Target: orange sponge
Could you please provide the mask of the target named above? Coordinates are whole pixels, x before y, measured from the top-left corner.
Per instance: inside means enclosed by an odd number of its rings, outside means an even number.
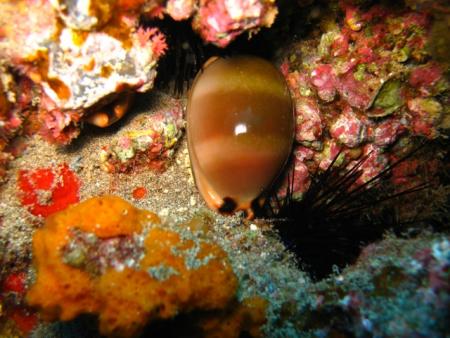
[[[83,313],[98,314],[101,334],[128,337],[137,334],[149,321],[172,317],[181,312],[189,312],[193,310],[219,310],[225,308],[235,299],[237,280],[225,253],[219,246],[193,234],[185,226],[176,231],[164,229],[155,214],[136,208],[118,197],[105,196],[90,199],[48,217],[44,227],[36,231],[33,240],[34,261],[37,271],[37,277],[27,296],[28,303],[39,308],[44,318],[50,320],[69,320]]]

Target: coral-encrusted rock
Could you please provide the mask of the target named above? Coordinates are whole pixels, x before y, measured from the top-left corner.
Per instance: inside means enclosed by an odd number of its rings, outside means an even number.
[[[0,81],[0,134],[6,134],[4,130],[5,128],[5,122],[7,119],[9,108],[9,103],[7,99],[6,94],[3,89],[2,81]],[[6,141],[1,139],[0,144],[0,180],[4,176],[5,172],[6,165],[11,156],[7,153],[4,153],[3,151],[6,145]]]
[[[51,6],[49,1],[21,1],[4,1],[0,3],[2,38],[0,42],[0,60],[15,68],[41,86],[43,90],[41,100],[40,119],[43,125],[43,134],[47,139],[61,143],[67,143],[77,136],[80,121],[90,115],[87,121],[101,127],[108,126],[122,117],[128,108],[132,92],[143,92],[152,88],[156,73],[156,65],[159,58],[167,48],[163,34],[154,28],[138,28],[139,13],[118,11],[112,19],[111,14],[114,3],[109,1],[56,1],[52,2],[56,9]],[[61,25],[58,14],[66,25]]]
[[[160,227],[158,217],[150,212],[137,209],[118,197],[106,196],[91,199],[49,217],[44,227],[36,232],[33,239],[34,258],[37,270],[37,279],[27,295],[28,304],[39,307],[44,318],[51,320],[69,320],[83,313],[98,314],[101,334],[129,337],[139,332],[146,323],[159,319],[168,319],[180,313],[195,310],[223,310],[235,297],[237,281],[225,252],[217,245],[193,233],[186,227],[180,226],[178,232]],[[240,318],[236,327],[238,333],[245,324]]]
[[[110,145],[105,145],[100,151],[100,162],[101,168],[107,172],[129,172],[145,168],[152,168],[158,170],[164,170],[167,162],[172,156],[184,129],[184,121],[181,107],[175,102],[174,106],[155,113],[147,117],[143,117],[136,121],[131,122],[133,126],[137,124],[137,129],[133,129],[119,134],[117,139],[113,140]]]
[[[37,55],[42,46],[53,38],[57,30],[57,16],[54,12],[48,0],[27,1],[23,0],[11,1],[0,1],[0,11],[2,14],[0,17],[1,37],[0,42],[0,59],[7,60],[15,63],[24,60],[30,59]]]
[[[278,196],[281,200],[286,196],[288,192],[293,192],[292,197],[295,198],[301,198],[302,194],[307,191],[311,183],[311,179],[307,165],[306,165],[304,161],[311,160],[314,154],[314,151],[308,148],[301,146],[299,146],[294,149],[294,159],[289,170],[291,174],[286,177],[278,191]]]
[[[274,21],[278,11],[273,0],[252,0],[248,1],[238,0],[200,0],[199,9],[193,21],[193,26],[199,33],[205,41],[210,42],[220,47],[225,47],[239,35],[246,31],[253,31],[257,30],[261,27],[270,27]]]
[[[313,99],[309,98],[301,97],[296,102],[296,125],[295,138],[298,142],[303,143],[310,143],[317,140],[321,137],[322,131],[322,121],[320,116],[320,112],[319,108],[317,104]]]
[[[400,134],[404,132],[406,129],[401,120],[395,119],[390,119],[382,122],[378,124],[371,130],[369,132],[371,135],[371,140],[373,140],[374,144],[381,147],[388,146],[395,142]]]
[[[2,81],[0,81],[0,118],[3,122],[6,118],[7,114],[9,110],[9,105],[10,105],[7,99],[6,95]],[[3,78],[2,74],[0,72],[0,78]]]
[[[415,68],[411,73],[409,78],[409,82],[412,86],[417,88],[422,95],[427,96],[431,95],[433,90],[433,86],[442,78],[442,69],[438,64],[434,63],[428,63],[428,64]]]
[[[89,108],[99,101],[128,87],[133,88],[137,91],[144,92],[151,88],[156,75],[155,64],[160,55],[157,54],[151,39],[158,32],[148,33],[142,28],[135,32],[130,32],[125,42],[104,32],[90,32],[80,46],[72,30],[64,29],[61,34],[59,43],[50,45],[48,51],[48,69],[47,78],[58,81],[60,87],[52,87],[52,81],[43,81],[42,84],[46,93],[56,104],[61,109],[79,110]]]
[[[318,164],[319,169],[323,170],[327,170],[331,164],[336,158],[341,150],[342,147],[338,145],[338,144],[335,140],[331,139],[324,142],[323,151],[315,153],[314,159]],[[336,160],[337,164],[342,164],[342,156]]]
[[[337,154],[342,153],[334,165],[347,165],[351,161],[361,159],[363,155],[371,154],[360,168],[363,172],[357,183],[367,182],[388,167],[391,153],[401,135],[407,141],[401,144],[408,144],[418,136],[434,139],[445,133],[441,130],[448,128],[448,103],[449,83],[444,74],[445,65],[431,59],[426,46],[431,40],[427,33],[432,23],[431,16],[427,13],[378,5],[363,9],[360,1],[340,1],[336,8],[334,2],[328,9],[334,14],[325,16],[321,21],[322,34],[318,35],[316,30],[307,39],[294,42],[282,60],[281,69],[288,82],[297,110],[296,141],[314,151],[314,155],[308,164],[309,175],[314,176],[317,170],[326,170]],[[293,182],[293,187],[301,188],[304,175],[293,176],[300,182]],[[338,6],[345,14],[345,19],[335,10]]]
[[[408,101],[408,107],[411,112],[413,118],[412,119],[411,128],[416,134],[425,136],[429,138],[435,138],[438,134],[437,130],[433,127],[441,120],[443,109],[442,105],[436,100],[432,98],[415,98]]]
[[[108,21],[113,13],[114,7],[116,1],[106,0],[90,0],[86,1],[70,0],[53,0],[52,4],[64,22],[66,26],[75,29],[88,31],[100,27]]]
[[[185,20],[187,19],[192,15],[196,1],[192,0],[168,0],[166,6],[166,10],[167,14],[177,21],[181,20]]]
[[[336,92],[336,76],[332,66],[328,64],[324,64],[322,65],[318,65],[311,73],[311,83],[316,86],[319,97],[323,100],[329,102],[333,100],[335,96]]]
[[[386,169],[389,164],[389,159],[387,155],[383,153],[381,148],[373,144],[368,144],[364,146],[362,154],[363,156],[367,156],[367,158],[361,166],[362,174],[358,179],[356,183],[359,184],[363,184],[368,182],[376,176]],[[354,165],[351,161],[349,165]]]
[[[360,145],[364,141],[366,137],[367,129],[365,125],[358,117],[349,106],[341,114],[338,118],[330,127],[330,133],[333,138],[337,140],[341,143],[351,148]]]

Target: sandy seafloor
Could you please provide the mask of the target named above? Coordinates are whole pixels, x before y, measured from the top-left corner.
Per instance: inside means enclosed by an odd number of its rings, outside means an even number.
[[[173,226],[189,219],[200,211],[210,213],[215,220],[209,235],[226,250],[240,283],[238,294],[239,299],[259,295],[269,300],[267,330],[271,331],[270,326],[277,320],[279,308],[281,304],[301,296],[298,292],[311,282],[307,274],[297,269],[293,258],[278,239],[271,226],[263,222],[251,222],[244,219],[242,215],[222,216],[207,209],[196,188],[190,169],[190,164],[185,132],[179,141],[175,153],[166,170],[162,173],[144,169],[128,174],[110,174],[100,168],[99,153],[101,147],[111,143],[124,131],[139,129],[147,117],[155,112],[170,106],[172,98],[164,94],[154,91],[140,97],[133,108],[123,120],[107,129],[100,129],[89,127],[83,129],[78,139],[71,146],[61,147],[50,144],[37,135],[30,138],[26,151],[18,158],[11,162],[6,183],[0,186],[0,215],[3,223],[0,234],[0,248],[4,254],[4,265],[2,269],[18,269],[29,264],[32,255],[31,246],[33,231],[43,224],[43,219],[31,215],[20,203],[18,198],[17,173],[22,169],[49,168],[66,162],[81,180],[80,202],[90,197],[111,194],[119,196],[133,203],[137,207],[156,212],[166,224]],[[33,337],[60,337],[52,326],[42,324],[33,332]],[[145,187],[148,194],[142,199],[133,199],[132,192],[137,187]],[[284,325],[290,326],[286,323],[276,324],[280,328]]]

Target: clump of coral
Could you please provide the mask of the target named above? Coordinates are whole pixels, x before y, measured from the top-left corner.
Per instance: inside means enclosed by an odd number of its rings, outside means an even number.
[[[174,109],[159,111],[144,119],[141,119],[139,123],[139,129],[133,129],[119,134],[114,142],[103,147],[100,152],[100,161],[102,169],[108,172],[128,172],[142,168],[151,168],[159,170],[164,169],[168,160],[172,157],[175,147],[182,135],[184,124],[182,110],[179,104],[174,104]]]
[[[0,23],[4,27],[0,44],[0,59],[37,84],[40,91],[33,95],[39,99],[39,118],[42,124],[42,132],[49,140],[60,143],[68,143],[79,134],[79,125],[83,119],[102,127],[109,125],[122,117],[128,108],[133,92],[144,92],[152,88],[156,72],[155,66],[167,47],[163,35],[155,28],[138,27],[138,13],[120,11],[112,17],[112,8],[110,2],[100,2],[96,7],[95,15],[87,16],[81,3],[74,3],[67,7],[59,2],[51,3],[43,0],[29,3],[25,1],[7,1],[1,3],[0,9],[4,14]]]
[[[324,15],[319,24],[322,29],[320,37],[315,30],[311,39],[292,44],[281,67],[291,88],[292,95],[295,101],[297,123],[296,140],[299,144],[295,150],[294,168],[294,190],[298,195],[307,190],[310,183],[310,175],[327,168],[340,151],[340,157],[334,165],[354,165],[354,161],[365,156],[369,157],[361,167],[362,173],[358,183],[366,183],[387,168],[412,147],[415,138],[435,139],[441,136],[448,123],[449,83],[445,75],[446,67],[432,60],[427,50],[432,17],[427,12],[417,12],[405,9],[393,9],[378,5],[363,9],[344,1],[339,3],[340,8],[330,6],[332,15]],[[335,19],[337,13],[344,13],[342,22]]]
[[[277,8],[274,0],[230,1],[226,1],[222,0],[218,1],[205,0],[200,2],[199,10],[193,21],[193,28],[198,31],[204,40],[215,44],[220,47],[225,47],[239,35],[246,31],[256,31],[261,27],[270,27],[273,23],[278,12]]]
[[[132,336],[141,331],[146,324],[155,320],[172,318],[180,313],[196,310],[223,310],[235,301],[237,279],[224,251],[216,244],[209,242],[201,233],[196,233],[181,225],[178,232],[164,228],[155,214],[134,207],[118,197],[106,196],[93,198],[48,217],[43,228],[36,231],[33,241],[34,260],[37,268],[37,277],[27,296],[28,303],[39,308],[43,317],[49,320],[70,320],[81,314],[97,314],[99,318],[100,332],[107,335]],[[231,328],[211,316],[203,318],[198,323],[214,337],[216,330],[224,330],[230,338],[242,330],[257,332],[257,326],[264,322],[264,316],[260,314],[265,305],[256,299],[256,305],[238,306],[234,311],[220,313],[224,321],[229,321]],[[248,324],[244,318],[254,318]]]

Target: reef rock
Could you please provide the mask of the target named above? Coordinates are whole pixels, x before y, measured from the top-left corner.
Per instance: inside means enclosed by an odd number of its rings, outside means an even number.
[[[42,89],[40,115],[45,135],[48,139],[61,143],[67,143],[79,133],[73,131],[86,116],[90,115],[89,121],[101,127],[109,125],[122,117],[128,107],[131,92],[143,92],[152,88],[156,73],[157,61],[167,48],[164,37],[156,28],[146,28],[138,27],[138,13],[119,12],[111,19],[112,2],[103,1],[94,6],[93,12],[86,2],[76,1],[66,4],[61,1],[54,1],[55,9],[51,6],[49,1],[22,1],[5,1],[0,4],[0,10],[3,14],[0,23],[3,28],[0,43],[0,59],[37,83]],[[61,25],[60,18],[67,26]],[[87,16],[92,12],[93,17]]]
[[[346,165],[367,156],[360,168],[363,172],[358,183],[367,182],[391,166],[390,155],[397,153],[406,154],[405,148],[412,149],[414,143],[420,137],[431,140],[441,137],[445,138],[448,112],[444,107],[448,106],[449,83],[444,71],[446,65],[433,60],[427,48],[432,42],[429,34],[434,18],[422,8],[418,11],[407,9],[393,9],[384,5],[375,5],[371,7],[356,6],[362,2],[342,1],[334,6],[330,5],[328,14],[324,10],[317,29],[307,38],[293,43],[286,51],[280,67],[288,82],[296,107],[296,139],[302,146],[310,149],[315,155],[301,160],[311,177],[328,168],[337,154],[341,156],[333,165]],[[295,188],[294,194],[301,196],[304,186],[305,174],[292,183]]]

